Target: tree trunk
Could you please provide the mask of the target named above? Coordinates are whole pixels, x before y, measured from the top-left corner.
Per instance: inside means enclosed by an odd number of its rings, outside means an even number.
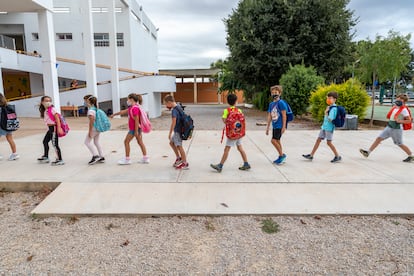
[[[374,116],[375,100],[375,81],[376,77],[374,72],[373,74],[373,78],[372,95],[372,108],[371,113],[370,122],[369,126],[372,127],[373,127]]]

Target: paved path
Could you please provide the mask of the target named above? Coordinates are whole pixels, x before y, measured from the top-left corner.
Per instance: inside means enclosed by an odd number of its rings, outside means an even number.
[[[0,167],[3,173],[0,184],[12,185],[17,182],[38,184],[50,182],[63,183],[32,211],[39,215],[109,215],[242,214],[414,214],[414,187],[413,172],[414,164],[401,162],[405,154],[389,141],[384,142],[367,160],[358,153],[358,148],[368,146],[377,135],[379,131],[336,131],[334,142],[343,157],[343,163],[331,164],[332,154],[324,143],[312,162],[302,159],[301,154],[310,152],[318,131],[304,131],[296,130],[287,132],[283,140],[288,157],[287,163],[281,166],[274,166],[271,162],[276,156],[267,136],[261,131],[249,131],[244,141],[244,146],[252,166],[251,171],[239,171],[240,157],[236,149],[232,150],[221,174],[210,169],[209,164],[218,162],[224,146],[220,142],[221,131],[197,131],[191,141],[186,142],[190,167],[189,171],[177,171],[171,165],[174,158],[168,144],[166,131],[155,131],[143,137],[151,157],[151,164],[137,164],[138,158],[133,159],[134,163],[129,166],[118,166],[115,162],[123,156],[123,131],[112,131],[103,134],[101,139],[106,153],[107,163],[88,166],[89,154],[83,143],[85,131],[74,131],[60,141],[66,165],[58,167],[42,164],[37,164],[35,160],[40,153],[42,135],[33,135],[17,139],[22,159],[15,162],[0,161]],[[414,131],[405,132],[406,144],[414,150]],[[133,143],[131,153],[139,157],[138,146]],[[0,152],[7,152],[7,144],[0,143]]]

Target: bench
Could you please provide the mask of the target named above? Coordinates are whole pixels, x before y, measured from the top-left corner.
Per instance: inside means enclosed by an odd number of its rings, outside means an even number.
[[[71,111],[74,117],[79,117],[79,115],[78,106],[73,105],[71,106],[61,106],[61,113],[63,113],[65,111]]]

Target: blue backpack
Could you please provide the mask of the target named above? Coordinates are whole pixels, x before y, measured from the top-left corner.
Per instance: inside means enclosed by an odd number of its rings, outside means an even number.
[[[294,117],[294,115],[290,105],[284,100],[281,99],[278,104],[283,101],[286,105],[287,106],[286,113],[287,121],[286,119],[286,124],[287,124],[292,121],[293,121]]]
[[[111,123],[108,118],[106,114],[103,110],[93,107],[92,110],[96,111],[95,116],[95,120],[94,125],[95,129],[99,132],[104,132],[110,130],[111,126]]]
[[[329,112],[332,108],[336,107],[337,109],[337,113],[335,119],[331,122],[337,127],[343,127],[345,123],[346,111],[346,110],[343,106],[339,106],[339,105],[337,106],[332,106],[329,108]]]

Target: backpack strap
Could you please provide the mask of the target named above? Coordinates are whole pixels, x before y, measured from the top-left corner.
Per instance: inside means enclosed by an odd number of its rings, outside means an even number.
[[[56,122],[56,120],[53,114],[52,113],[52,108],[53,108],[51,105],[49,108],[48,106],[47,112],[49,117],[52,121]]]

